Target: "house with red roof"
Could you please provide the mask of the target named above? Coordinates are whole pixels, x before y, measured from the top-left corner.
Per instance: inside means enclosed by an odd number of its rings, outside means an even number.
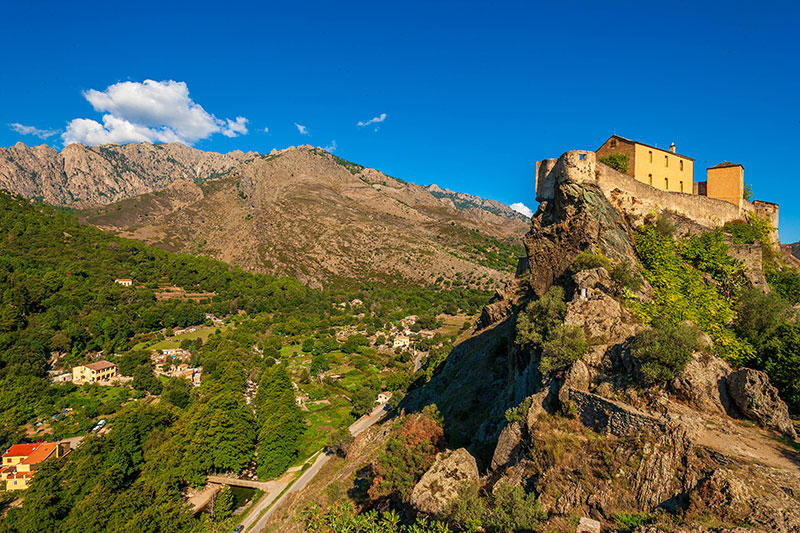
[[[11,446],[7,452],[2,455],[2,466],[0,466],[0,481],[5,485],[5,489],[11,491],[27,489],[39,464],[52,457],[61,457],[70,451],[69,443],[63,442],[54,442],[52,443],[41,443],[19,444]]]

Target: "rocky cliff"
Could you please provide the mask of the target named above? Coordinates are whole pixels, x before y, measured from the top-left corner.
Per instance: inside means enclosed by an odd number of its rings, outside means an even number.
[[[628,213],[591,180],[565,172],[550,184],[552,194],[542,202],[524,239],[530,266],[488,306],[474,335],[456,347],[429,384],[408,394],[406,409],[415,410],[435,402],[441,413],[450,445],[470,449],[481,467],[481,488],[491,494],[504,485],[520,486],[534,494],[547,513],[544,530],[577,531],[570,518],[582,517],[603,530],[649,531],[733,531],[744,523],[750,531],[800,531],[800,503],[795,495],[800,478],[800,457],[792,443],[797,435],[786,406],[763,372],[747,368],[736,368],[716,356],[712,339],[700,332],[684,367],[658,384],[649,381],[639,341],[651,328],[636,315],[637,302],[648,303],[653,289],[646,282],[632,283],[637,289],[623,293],[605,266],[575,268],[575,260],[587,251],[611,265],[628,264],[641,271],[634,243],[633,225],[643,221],[641,213]],[[558,316],[556,329],[586,339],[585,351],[576,360],[568,357],[569,336],[550,335],[560,341],[540,344],[547,328],[531,333],[519,324],[523,317],[535,324]],[[704,227],[678,214],[665,211],[660,215],[689,234]],[[415,501],[426,501],[420,484],[415,489]],[[452,520],[457,516],[441,512],[437,516]],[[697,332],[693,324],[679,326]]]
[[[238,164],[254,158],[257,154],[238,151],[223,154],[198,150],[178,143],[156,144],[143,143],[120,145],[104,145],[89,147],[78,144],[70,144],[59,152],[46,145],[30,147],[18,142],[14,147],[0,149],[0,188],[28,198],[33,198],[55,205],[82,207],[108,204],[126,198],[162,189],[179,179],[197,182],[223,174]]]

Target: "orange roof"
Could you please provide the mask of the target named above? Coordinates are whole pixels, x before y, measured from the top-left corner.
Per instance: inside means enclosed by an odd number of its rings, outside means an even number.
[[[7,478],[8,479],[17,479],[30,478],[33,476],[33,472],[15,472],[17,473],[9,474]]]
[[[36,448],[40,446],[40,443],[32,443],[28,444],[17,444],[10,447],[10,449],[1,457],[26,457],[30,455]]]
[[[97,361],[99,362],[90,363],[85,365],[86,368],[97,371],[103,370],[111,367],[115,367],[116,365],[107,361]]]
[[[56,443],[41,443],[28,457],[22,461],[22,464],[26,464],[35,465],[40,463],[49,457],[57,450],[58,444]]]

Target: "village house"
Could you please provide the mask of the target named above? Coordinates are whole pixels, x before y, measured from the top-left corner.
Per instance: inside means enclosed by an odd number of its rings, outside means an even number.
[[[73,367],[72,372],[72,380],[74,384],[89,383],[95,383],[103,381],[108,381],[118,376],[118,368],[116,364],[103,360],[91,363],[84,365]]]
[[[2,456],[2,466],[0,466],[0,480],[5,486],[5,490],[12,491],[28,489],[31,479],[40,463],[51,457],[61,457],[70,451],[69,443],[55,442],[49,443],[16,444],[10,447],[8,451]]]
[[[388,392],[382,392],[377,396],[376,403],[380,404],[384,404],[388,402],[391,398],[392,397],[392,393],[387,391]]]
[[[133,282],[132,279],[122,278],[118,279],[115,279],[115,283],[128,287],[132,286]]]
[[[408,336],[403,336],[399,335],[394,337],[393,344],[393,348],[408,348],[410,344],[410,340]]]

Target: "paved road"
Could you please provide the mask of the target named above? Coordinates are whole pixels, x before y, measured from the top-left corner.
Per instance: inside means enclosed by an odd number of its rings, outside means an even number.
[[[246,518],[241,524],[245,526],[245,531],[249,530],[251,524],[258,518],[251,530],[255,532],[262,532],[270,516],[285,500],[290,494],[303,490],[314,477],[333,455],[321,449],[313,463],[282,496],[275,501],[275,497],[281,492],[286,485],[280,489],[266,495],[256,504]],[[371,413],[359,419],[349,427],[351,434],[357,435],[377,422],[388,410],[388,405],[380,405],[375,407]],[[261,511],[269,506],[269,509],[258,519]],[[274,500],[274,505],[270,506]],[[283,479],[288,475],[284,475]]]

